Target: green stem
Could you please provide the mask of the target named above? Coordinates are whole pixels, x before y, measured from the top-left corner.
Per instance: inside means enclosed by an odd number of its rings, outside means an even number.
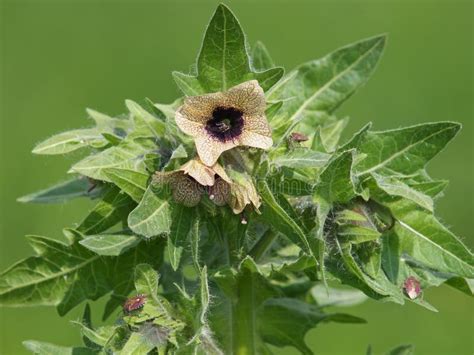
[[[249,273],[251,275],[242,275],[239,279],[237,285],[237,299],[234,303],[232,309],[234,317],[233,338],[233,355],[252,355],[257,354],[256,324],[255,315],[256,310],[255,303],[255,289],[253,276]]]
[[[274,241],[276,239],[277,235],[273,230],[269,229],[257,242],[250,251],[249,254],[256,262],[260,260],[265,254],[271,245]]]

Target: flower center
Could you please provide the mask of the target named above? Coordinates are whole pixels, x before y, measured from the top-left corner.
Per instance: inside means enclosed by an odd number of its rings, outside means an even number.
[[[231,140],[239,136],[242,132],[244,122],[243,117],[243,112],[238,109],[231,107],[218,107],[213,110],[212,117],[206,122],[206,129],[209,134],[215,138],[223,142]]]

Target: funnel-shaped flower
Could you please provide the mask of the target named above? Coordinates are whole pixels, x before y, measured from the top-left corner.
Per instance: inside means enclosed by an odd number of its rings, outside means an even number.
[[[264,93],[256,80],[251,80],[238,85],[225,92],[212,93],[200,96],[187,97],[182,106],[176,111],[176,123],[183,132],[195,138],[195,143],[198,154],[203,163],[209,166],[213,166],[222,152],[238,146],[247,146],[266,149],[272,146],[271,130],[265,115],[266,103]]]

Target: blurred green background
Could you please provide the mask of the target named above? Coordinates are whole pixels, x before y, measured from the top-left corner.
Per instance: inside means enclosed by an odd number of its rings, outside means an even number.
[[[76,201],[67,205],[22,205],[14,201],[17,197],[65,178],[65,172],[72,161],[70,157],[34,157],[30,152],[35,143],[57,132],[87,125],[84,108],[89,107],[111,114],[123,113],[126,97],[142,102],[145,97],[161,102],[171,102],[179,93],[169,73],[173,70],[187,70],[195,58],[203,31],[216,5],[217,1],[98,1],[78,0],[22,1],[3,1],[1,9],[1,193],[0,269],[32,253],[23,236],[32,233],[60,238],[62,228],[80,221],[90,206],[88,201]],[[240,20],[251,43],[262,39],[278,63],[289,69],[304,61],[319,57],[336,48],[362,38],[383,32],[389,32],[388,46],[382,61],[370,83],[339,110],[339,115],[351,115],[348,132],[352,133],[368,121],[373,121],[376,129],[393,128],[427,121],[454,120],[463,123],[464,129],[454,142],[431,164],[429,169],[433,176],[451,180],[446,197],[438,202],[437,213],[470,247],[474,246],[471,223],[473,219],[473,86],[474,13],[473,2],[424,0],[375,1],[274,1],[227,1]],[[320,354],[364,354],[369,343],[377,354],[400,343],[415,343],[419,354],[474,354],[474,303],[466,296],[445,286],[424,294],[441,312],[436,314],[410,304],[404,307],[370,301],[348,311],[368,319],[368,325],[325,325],[307,334],[311,347]],[[81,311],[80,307],[61,320],[52,308],[1,309],[0,354],[23,354],[22,339],[37,339],[67,345],[79,344],[78,331],[67,320],[77,319]],[[280,353],[291,354],[293,350],[285,349]]]

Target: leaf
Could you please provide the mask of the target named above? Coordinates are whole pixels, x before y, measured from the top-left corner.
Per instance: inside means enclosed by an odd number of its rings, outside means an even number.
[[[301,246],[309,255],[313,255],[313,253],[305,233],[296,221],[292,219],[277,201],[265,181],[260,181],[258,185],[260,195],[264,203],[261,218],[273,228],[285,235],[296,244]]]
[[[316,307],[296,299],[282,298],[275,298],[265,301],[258,314],[258,330],[264,341],[279,347],[288,346],[292,346],[296,348],[303,354],[313,354],[313,352],[305,343],[304,338],[307,332],[322,322],[361,323],[365,323],[364,319],[344,314],[324,314]]]
[[[381,55],[385,42],[385,36],[382,35],[364,40],[339,49],[323,58],[303,64],[285,76],[269,93],[268,100],[286,100],[283,110],[287,115],[287,121],[300,121],[306,116],[316,111],[332,112],[344,101],[355,92],[355,90],[365,83],[372,73]]]
[[[253,79],[257,79],[264,90],[268,89],[278,81],[283,75],[283,68],[274,68],[261,72],[254,72],[250,65],[250,60],[246,46],[246,39],[238,21],[227,6],[220,4],[217,8],[207,28],[197,62],[197,77],[174,72],[173,76],[177,84],[184,93],[189,96],[212,92],[224,91],[242,82]]]
[[[324,153],[312,151],[313,150],[300,148],[301,149],[295,149],[284,155],[277,156],[273,159],[273,163],[277,166],[283,166],[291,168],[319,168],[325,165],[329,159],[329,155]]]
[[[377,132],[367,132],[359,143],[358,152],[367,156],[366,158],[359,162],[356,167],[358,174],[362,175],[374,172],[394,172],[406,174],[411,174],[423,168],[427,163],[431,159],[444,148],[449,141],[456,135],[460,128],[459,123],[447,122],[439,122],[435,123],[427,123],[400,129]]]
[[[92,235],[101,233],[116,225],[118,223],[125,220],[130,212],[135,206],[134,202],[125,194],[121,193],[119,189],[115,187],[111,187],[107,189],[102,200],[98,202],[96,206],[92,209],[84,220],[80,224],[77,228],[78,231],[86,235]]]
[[[107,168],[102,170],[103,173],[107,178],[110,181],[131,197],[134,201],[138,203],[142,198],[146,190],[147,184],[149,179],[149,175],[140,171],[134,169],[124,168]]]
[[[79,177],[55,185],[43,190],[18,198],[17,201],[24,203],[62,203],[78,197],[88,196],[88,189],[90,188],[90,184],[87,179]]]
[[[103,134],[107,132],[113,134],[115,134],[121,137],[126,135],[128,131],[132,128],[132,123],[130,120],[122,118],[113,118],[108,115],[89,108],[87,108],[86,111],[89,116],[93,119],[96,125],[97,130]]]
[[[120,352],[121,355],[137,355],[148,354],[152,349],[156,346],[147,339],[147,338],[140,333],[133,332],[127,341],[123,348]]]
[[[470,296],[474,296],[474,279],[470,279],[457,277],[454,277],[447,280],[446,284]]]
[[[125,298],[134,286],[130,281],[133,277],[133,269],[137,260],[155,265],[161,261],[159,256],[163,242],[159,240],[148,243],[143,242],[133,249],[117,257],[102,257],[86,249],[75,240],[70,244],[66,244],[40,236],[29,236],[28,240],[38,255],[23,260],[15,264],[0,275],[0,305],[9,306],[56,305],[60,315],[64,315],[75,306],[88,299],[95,300],[111,291]]]
[[[117,256],[123,253],[129,249],[137,245],[141,241],[137,236],[128,234],[100,234],[98,235],[93,235],[89,236],[84,239],[79,241],[81,245],[99,255],[108,256]]]
[[[433,215],[428,212],[417,208],[412,202],[405,200],[401,200],[390,203],[384,203],[389,207],[397,221],[394,227],[395,236],[390,237],[397,238],[396,249],[392,251],[397,255],[401,255],[405,254],[416,260],[426,266],[439,271],[449,273],[458,276],[470,278],[474,278],[474,256],[460,240],[437,220]]]
[[[147,295],[151,297],[157,294],[158,290],[159,277],[156,271],[148,264],[140,264],[135,267],[135,288],[138,294],[143,294]]]
[[[180,204],[173,205],[172,220],[170,228],[170,234],[168,240],[168,255],[171,266],[176,271],[179,267],[182,252],[186,244],[190,230],[193,224],[194,216],[194,209],[185,206]]]
[[[343,130],[347,126],[349,119],[347,116],[346,118],[338,120],[332,123],[322,126],[320,132],[321,142],[324,147],[326,152],[333,152],[336,148]]]
[[[113,338],[117,335],[118,331],[118,326],[114,325],[110,326],[104,326],[99,328],[95,330],[93,329],[90,317],[90,307],[88,302],[84,310],[82,322],[71,321],[80,327],[83,338],[83,342],[88,348],[95,349],[99,350],[110,345]]]
[[[128,225],[130,229],[136,233],[149,238],[163,234],[170,233],[171,225],[171,210],[169,202],[165,199],[160,198],[153,190],[151,186],[149,186],[138,206],[132,211],[128,217]]]
[[[331,306],[344,307],[348,307],[361,304],[367,300],[367,296],[359,290],[350,289],[332,288],[327,288],[322,285],[315,285],[311,290],[311,295],[316,302],[318,307],[322,308]]]
[[[112,147],[93,155],[87,157],[72,166],[70,172],[75,172],[79,174],[84,175],[96,180],[111,182],[110,180],[104,172],[105,169],[116,168],[129,169],[146,173],[146,169],[143,158],[145,154],[149,152],[154,148],[151,144],[147,145],[142,141],[139,143],[125,139],[118,145]]]
[[[433,180],[435,181],[431,181],[416,183],[409,183],[409,186],[414,189],[422,193],[423,194],[430,196],[432,198],[437,198],[441,196],[448,185],[450,183],[446,180]]]
[[[140,121],[144,123],[148,129],[152,132],[155,137],[159,137],[164,135],[166,131],[166,126],[164,122],[156,117],[152,114],[147,111],[137,103],[131,100],[126,100],[125,103],[132,116],[136,119],[141,119]]]
[[[80,129],[68,131],[55,135],[48,139],[36,145],[32,152],[35,154],[52,155],[69,153],[83,147],[92,146],[96,148],[100,148],[106,146],[107,142],[100,133],[96,129],[93,128],[89,129]]]
[[[376,278],[371,277],[364,272],[356,261],[352,253],[352,246],[350,243],[342,244],[336,237],[335,242],[344,263],[345,269],[358,279],[365,287],[379,295],[384,296],[390,300],[397,303],[402,304],[405,302],[400,288],[392,284],[388,278],[386,277],[384,273],[378,273]],[[358,288],[370,297],[374,298],[374,296],[371,292],[367,292],[367,289],[363,287],[356,287]],[[334,269],[332,268],[330,272],[334,274]]]
[[[375,173],[371,173],[378,187],[390,195],[395,196],[400,196],[408,199],[412,201],[431,212],[433,212],[433,200],[428,196],[416,190],[405,184],[401,181],[395,178],[391,177],[386,177]]]
[[[355,195],[354,178],[352,174],[352,167],[354,155],[354,151],[351,150],[341,153],[333,158],[331,160],[320,175],[319,180],[316,186],[316,195],[324,199],[327,203],[331,204],[336,202],[341,203],[345,203],[352,199]]]
[[[261,71],[269,69],[275,67],[275,65],[267,49],[261,41],[257,41],[254,46],[252,52],[252,65],[254,69]]]
[[[55,345],[50,343],[36,341],[34,340],[28,340],[23,342],[24,347],[33,353],[39,355],[88,355],[97,354],[97,352],[91,349],[86,348],[82,347],[74,347],[74,348]]]

